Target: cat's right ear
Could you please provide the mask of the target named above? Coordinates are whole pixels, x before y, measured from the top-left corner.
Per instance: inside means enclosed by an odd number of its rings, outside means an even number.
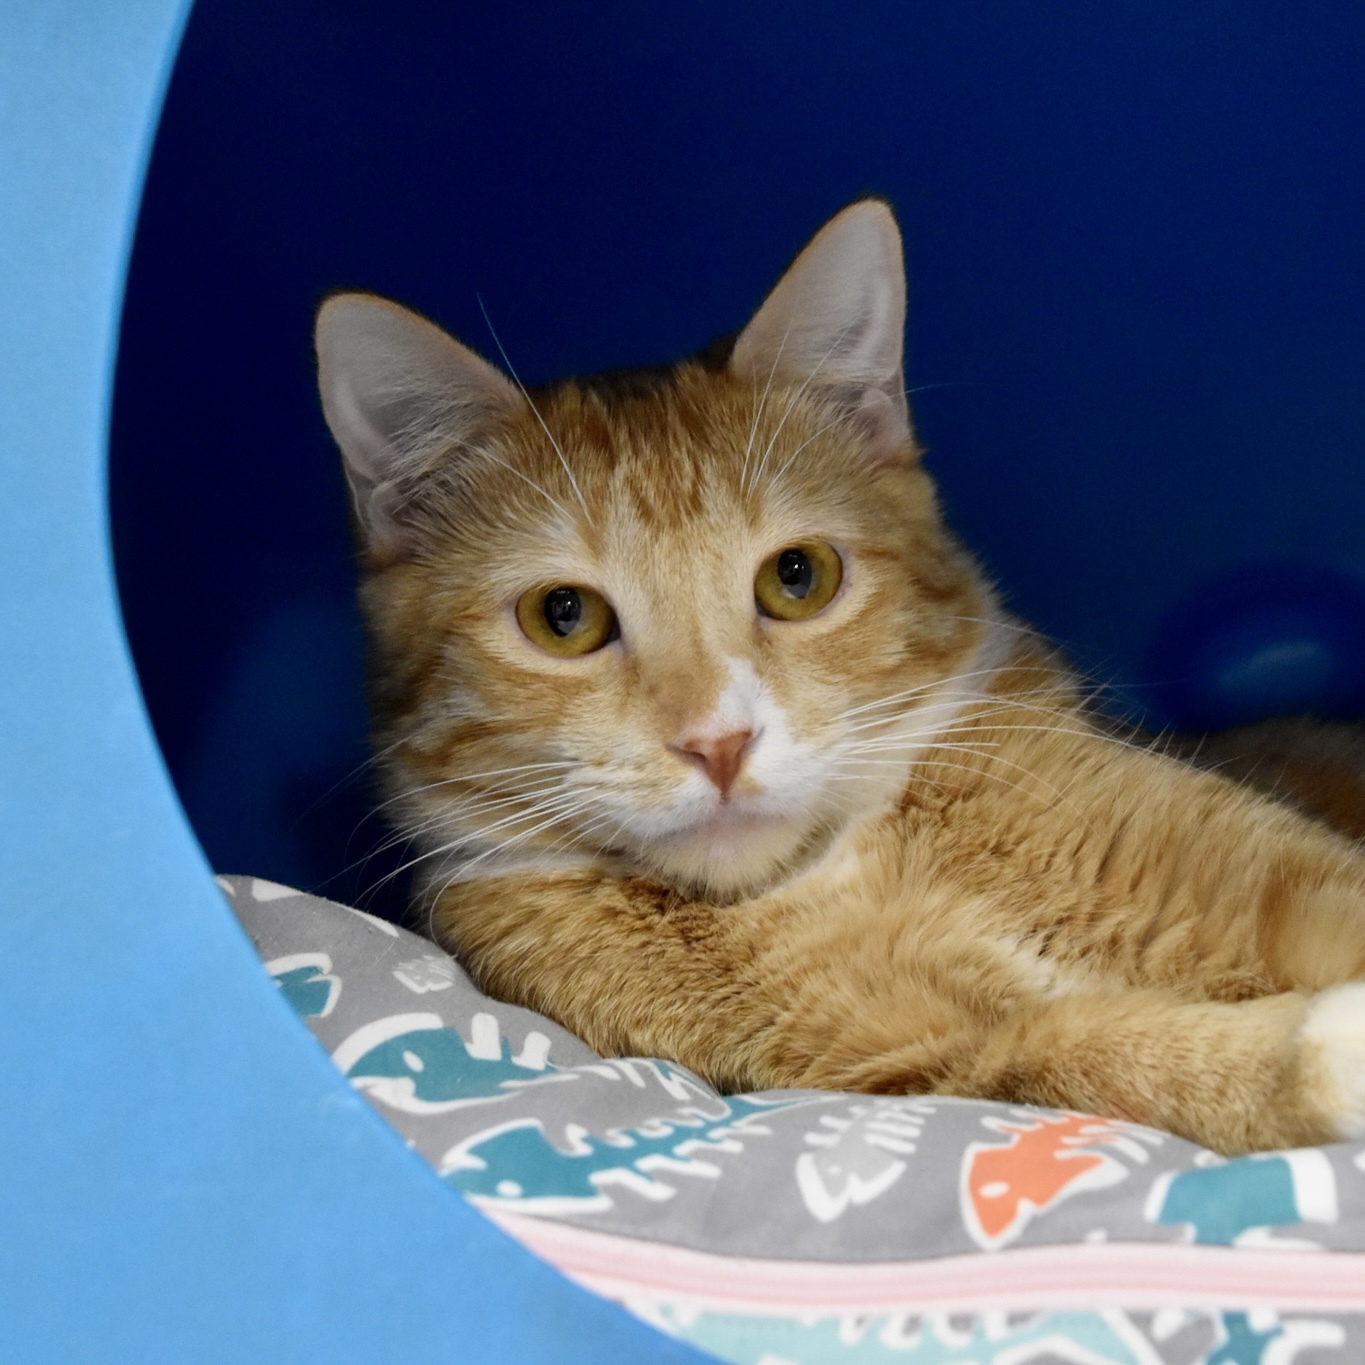
[[[479,429],[519,410],[525,400],[502,373],[424,318],[389,301],[368,294],[346,293],[328,297],[318,312],[315,329],[320,394],[325,418],[342,452],[360,529],[367,547],[385,557],[400,557],[415,547],[415,503],[421,481],[438,454],[466,440]]]

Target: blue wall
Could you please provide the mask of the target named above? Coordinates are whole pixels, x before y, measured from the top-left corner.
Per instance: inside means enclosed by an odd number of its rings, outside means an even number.
[[[385,871],[382,859],[326,880],[377,843],[363,775],[329,792],[365,755],[342,482],[312,391],[310,312],[324,289],[353,285],[397,296],[488,350],[477,290],[523,378],[674,357],[741,323],[804,237],[847,200],[872,190],[895,200],[906,232],[912,292],[907,380],[955,521],[1019,610],[1070,644],[1086,666],[1117,684],[1162,683],[1136,695],[1158,719],[1239,720],[1247,705],[1203,707],[1181,685],[1199,641],[1223,631],[1234,654],[1264,644],[1245,567],[1268,564],[1270,591],[1326,600],[1328,651],[1364,620],[1365,441],[1365,10],[1349,3],[935,0],[787,4],[383,6],[350,0],[199,0],[171,86],[135,249],[118,371],[112,469],[115,543],[129,631],[159,738],[211,860],[357,897]],[[1265,694],[1279,703],[1350,711],[1365,689],[1365,658],[1313,665]]]

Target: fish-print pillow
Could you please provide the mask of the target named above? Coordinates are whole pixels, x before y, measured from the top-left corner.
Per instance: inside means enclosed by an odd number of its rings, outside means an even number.
[[[278,987],[340,1069],[450,1185],[537,1253],[591,1288],[722,1359],[756,1365],[1084,1362],[1129,1365],[1275,1365],[1365,1361],[1365,1143],[1224,1159],[1175,1137],[1115,1120],[964,1099],[779,1091],[725,1096],[666,1059],[601,1058],[549,1019],[481,995],[455,961],[429,941],[361,912],[252,877],[222,877],[220,883]]]

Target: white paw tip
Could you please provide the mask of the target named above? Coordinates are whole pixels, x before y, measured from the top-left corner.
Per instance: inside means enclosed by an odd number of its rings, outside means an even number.
[[[1300,1031],[1300,1041],[1316,1055],[1321,1081],[1328,1092],[1321,1097],[1326,1109],[1335,1117],[1341,1139],[1365,1138],[1365,983],[1351,983],[1324,991],[1313,998]]]

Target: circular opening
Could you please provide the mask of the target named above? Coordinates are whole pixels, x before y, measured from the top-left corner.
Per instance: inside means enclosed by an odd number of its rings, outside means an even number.
[[[118,575],[130,638],[159,740],[210,861],[399,914],[404,896],[367,781],[362,665],[342,477],[314,395],[310,316],[323,291],[346,285],[398,297],[482,350],[493,350],[479,296],[523,379],[675,357],[740,324],[805,236],[844,202],[872,190],[893,198],[906,231],[912,294],[907,376],[921,431],[954,520],[1019,609],[1119,683],[1139,682],[1150,633],[1193,583],[1243,560],[1301,561],[1360,575],[1365,463],[1360,457],[1365,291],[1358,226],[1365,206],[1365,93],[1356,68],[1365,22],[1353,12],[1281,7],[1272,23],[1243,23],[1214,7],[1172,19],[1151,7],[1066,5],[1043,16],[1015,5],[813,5],[772,17],[717,4],[686,12],[608,2],[589,11],[422,4],[394,13],[356,4],[267,7],[258,0],[198,0],[169,92],[140,219],[123,322],[112,439],[111,500]]]

